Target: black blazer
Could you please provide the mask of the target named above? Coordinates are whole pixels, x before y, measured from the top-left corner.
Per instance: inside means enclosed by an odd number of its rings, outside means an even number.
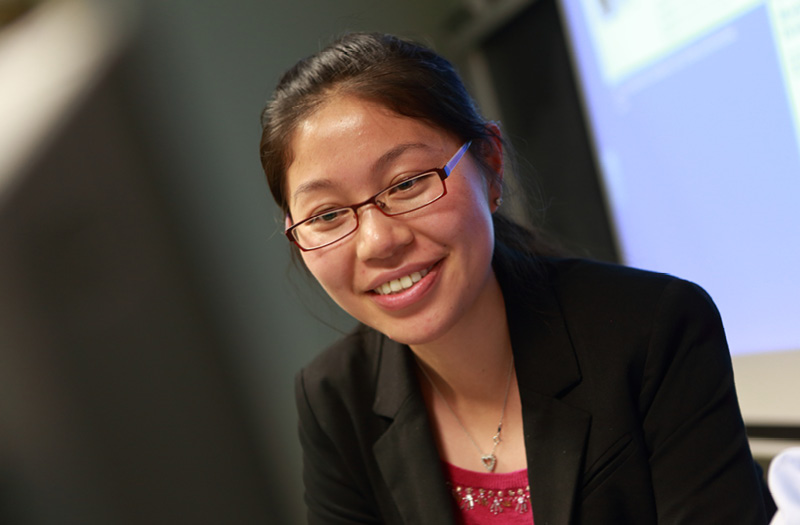
[[[547,260],[538,269],[509,257],[495,259],[495,270],[504,294],[521,398],[531,503],[536,524],[648,524],[652,523],[743,524],[767,523],[759,479],[749,449],[735,393],[729,354],[720,318],[710,298],[696,285],[664,275],[578,260]],[[320,355],[297,376],[296,385],[300,437],[304,454],[304,481],[309,523],[452,524],[454,502],[445,482],[409,348],[363,326]]]

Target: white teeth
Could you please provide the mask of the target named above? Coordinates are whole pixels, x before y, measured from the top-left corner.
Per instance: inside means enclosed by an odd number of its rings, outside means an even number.
[[[422,279],[426,275],[429,273],[428,269],[425,269],[411,274],[388,282],[381,285],[373,290],[377,294],[385,295],[398,292],[409,288]]]

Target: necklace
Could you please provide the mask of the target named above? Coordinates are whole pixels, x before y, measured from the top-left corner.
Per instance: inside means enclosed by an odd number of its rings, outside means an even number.
[[[485,469],[489,472],[493,472],[496,465],[497,459],[495,453],[497,447],[502,440],[501,438],[502,426],[509,394],[512,374],[513,370],[513,357],[509,365],[509,367],[504,401],[496,433],[492,436],[493,445],[490,454],[484,454],[482,450],[435,384],[424,368],[420,365],[419,367],[423,374],[431,385],[436,395],[440,398],[468,438],[481,455],[481,460]]]

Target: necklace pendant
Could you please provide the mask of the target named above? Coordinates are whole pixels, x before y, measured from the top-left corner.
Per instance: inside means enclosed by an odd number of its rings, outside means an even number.
[[[481,459],[485,469],[489,472],[493,472],[496,465],[497,458],[493,453],[488,455],[482,455]]]

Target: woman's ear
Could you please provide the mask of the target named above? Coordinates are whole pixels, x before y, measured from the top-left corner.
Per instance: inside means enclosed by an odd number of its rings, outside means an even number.
[[[502,181],[504,162],[502,134],[498,124],[493,121],[486,124],[488,136],[484,146],[485,150],[481,152],[483,157],[488,165],[499,178]]]
[[[293,222],[288,212],[287,212],[285,216],[285,217],[284,229],[286,230],[293,225]]]
[[[484,145],[485,151],[481,152],[484,160],[491,171],[488,192],[491,210],[495,212],[502,202],[502,186],[504,170],[504,152],[503,147],[502,134],[498,124],[492,121],[486,124],[488,133],[488,137]]]

